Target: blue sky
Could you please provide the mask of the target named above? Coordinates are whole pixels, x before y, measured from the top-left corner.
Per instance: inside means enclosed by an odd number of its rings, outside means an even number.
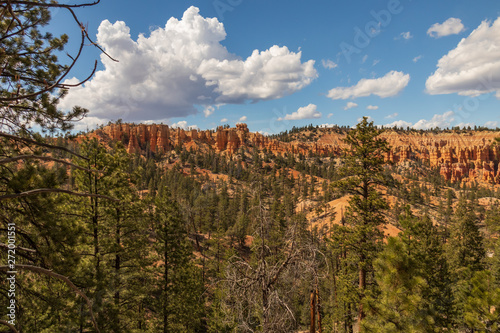
[[[203,129],[246,121],[251,131],[275,133],[297,126],[331,124],[354,125],[361,116],[369,116],[378,125],[395,124],[406,127],[423,128],[471,125],[500,127],[500,2],[491,0],[458,0],[422,1],[400,0],[372,1],[225,0],[193,1],[152,1],[104,0],[96,6],[77,10],[80,20],[88,24],[88,32],[120,63],[114,63],[88,47],[72,74],[74,81],[86,77],[95,58],[99,60],[98,74],[81,88],[73,89],[60,106],[64,109],[76,104],[89,108],[89,117],[77,125],[79,129],[91,128],[100,122],[120,119],[137,122],[161,122],[183,127],[194,126]],[[54,12],[52,28],[55,33],[66,32],[77,42],[78,31],[65,12]],[[74,43],[67,48],[71,51],[75,47]]]

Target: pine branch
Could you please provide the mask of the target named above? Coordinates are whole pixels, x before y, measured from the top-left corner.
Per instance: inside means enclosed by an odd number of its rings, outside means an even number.
[[[15,269],[24,269],[50,276],[60,280],[67,284],[74,292],[80,296],[86,301],[91,317],[93,326],[98,333],[100,333],[94,314],[92,310],[92,305],[88,297],[74,285],[68,277],[58,274],[50,270],[45,269],[37,266],[18,264],[15,264]],[[0,266],[0,270],[11,271],[11,268],[8,266]]]
[[[19,246],[15,246],[14,249],[18,249],[24,251],[35,253],[37,252],[36,250],[20,247]],[[9,245],[7,244],[0,243],[0,247],[2,248],[6,248],[10,249]]]
[[[52,145],[40,142],[30,139],[17,136],[9,134],[2,132],[0,132],[0,136],[3,137],[17,141],[22,141],[26,143],[34,144],[40,146],[48,148],[61,150],[69,153],[73,155],[88,161],[90,159],[86,157],[85,157],[70,150],[64,147],[56,146],[57,145]]]
[[[37,159],[47,161],[52,161],[68,165],[75,168],[83,171],[92,172],[102,172],[98,170],[85,168],[74,164],[65,160],[51,157],[50,156],[28,155],[18,155],[20,156],[16,156],[3,159],[0,160],[0,165],[20,160]]]
[[[120,202],[120,200],[104,195],[84,193],[80,193],[67,190],[59,189],[44,188],[40,189],[36,189],[20,193],[10,194],[0,196],[0,201],[11,199],[20,198],[42,193],[64,193],[76,196],[85,197],[93,197],[106,199],[115,202]]]
[[[16,330],[15,326],[3,320],[0,320],[0,324],[5,326],[9,327],[10,330],[14,333],[18,333],[20,332]]]

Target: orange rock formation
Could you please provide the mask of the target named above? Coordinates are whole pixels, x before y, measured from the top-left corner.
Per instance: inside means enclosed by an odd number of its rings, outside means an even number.
[[[316,141],[300,142],[301,141],[284,142],[272,139],[259,133],[250,133],[246,124],[237,124],[235,128],[219,127],[214,131],[210,130],[201,131],[196,129],[186,130],[179,128],[171,130],[168,125],[158,125],[112,124],[94,132],[105,139],[121,141],[125,144],[129,153],[144,153],[148,148],[151,152],[162,153],[167,152],[176,146],[197,147],[201,145],[207,145],[222,153],[229,154],[237,153],[241,147],[248,147],[283,155],[288,153],[321,156],[339,156],[345,145],[342,141],[345,135],[329,129],[323,129],[315,133]],[[500,158],[500,146],[493,143],[496,137],[500,136],[498,132],[443,132],[435,134],[428,132],[409,132],[397,133],[393,131],[386,131],[381,135],[392,148],[385,156],[385,160],[394,163],[403,163],[407,161],[421,161],[439,169],[442,176],[447,180],[458,181],[465,179],[475,179],[486,182],[500,184],[499,162]]]

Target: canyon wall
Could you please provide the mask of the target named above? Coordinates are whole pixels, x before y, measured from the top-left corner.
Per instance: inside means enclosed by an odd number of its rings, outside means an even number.
[[[124,143],[129,153],[144,153],[148,150],[154,153],[163,153],[173,149],[177,146],[193,149],[210,146],[218,152],[229,154],[237,153],[240,148],[245,147],[252,149],[266,150],[275,154],[283,155],[287,153],[321,156],[339,156],[345,146],[342,140],[346,136],[329,129],[321,129],[315,132],[309,132],[309,139],[302,141],[282,142],[257,133],[249,132],[246,124],[238,124],[233,128],[219,126],[216,130],[207,130],[171,128],[167,125],[159,124],[122,124],[113,124],[97,130],[93,134],[103,140],[109,140],[120,141]],[[445,132],[436,133],[426,132],[407,132],[399,133],[392,131],[386,131],[380,136],[387,141],[391,148],[385,157],[387,161],[395,163],[404,163],[408,161],[420,161],[440,169],[440,173],[445,179],[453,181],[468,180],[477,180],[489,183],[500,184],[499,162],[500,158],[500,146],[493,143],[496,137],[500,137],[500,133],[491,131]]]

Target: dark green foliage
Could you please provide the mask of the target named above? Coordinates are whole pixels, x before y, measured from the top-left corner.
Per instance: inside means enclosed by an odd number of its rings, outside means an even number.
[[[469,331],[478,332],[497,332],[500,328],[500,288],[494,283],[494,279],[489,271],[477,271],[470,281],[464,306],[464,316],[463,321],[469,329]]]
[[[455,210],[450,228],[450,236],[448,244],[448,253],[451,271],[453,276],[460,278],[466,276],[468,271],[478,271],[484,268],[485,251],[482,236],[478,225],[479,221],[475,211],[475,207],[473,203],[461,197]]]
[[[411,256],[411,251],[401,239],[390,237],[385,249],[374,263],[375,269],[375,278],[380,291],[366,299],[368,316],[363,322],[363,332],[442,332],[435,325],[433,318],[430,312],[430,305],[424,295],[428,287],[427,282],[422,276],[416,258]]]
[[[1,18],[0,22],[1,48],[0,58],[2,59],[3,67],[1,75],[0,99],[1,107],[4,111],[0,112],[0,118],[2,122],[2,131],[15,132],[20,130],[28,132],[33,124],[37,124],[43,130],[66,130],[72,127],[71,121],[83,117],[87,111],[76,106],[70,113],[65,113],[57,109],[58,99],[65,95],[69,87],[62,82],[78,58],[79,54],[72,58],[70,65],[62,65],[56,55],[68,41],[68,36],[64,34],[59,37],[54,37],[51,33],[44,31],[51,19],[49,4],[53,7],[62,6],[57,1],[53,2],[43,0],[32,2],[1,1],[0,6]],[[87,35],[82,30],[81,43],[82,48]],[[76,24],[80,25],[79,21],[75,18]]]
[[[167,193],[163,193],[156,198],[152,227],[155,238],[154,248],[155,252],[149,277],[150,288],[149,292],[153,301],[146,306],[159,317],[152,324],[152,332],[197,332],[201,326],[203,315],[203,287],[199,270],[192,262],[192,256],[193,250],[192,246],[188,241],[182,217],[176,204],[168,198]]]
[[[421,290],[421,296],[424,302],[421,308],[431,317],[435,330],[442,330],[450,327],[451,323],[453,299],[451,285],[452,281],[442,239],[442,230],[438,227],[433,225],[431,219],[427,216],[413,216],[408,206],[405,213],[400,223],[404,231],[400,235],[401,240],[406,246],[408,256],[413,260],[414,269],[418,270],[418,275],[425,281],[425,285]]]
[[[374,259],[381,248],[383,236],[380,226],[385,222],[384,210],[388,208],[387,204],[378,191],[376,187],[385,183],[383,171],[384,165],[384,155],[388,150],[387,142],[377,137],[381,132],[364,117],[354,130],[348,132],[344,141],[350,146],[343,152],[343,164],[338,170],[341,180],[335,182],[334,186],[338,191],[351,195],[346,213],[345,220],[348,230],[342,232],[348,235],[347,249],[358,268],[358,286],[359,292],[357,296],[361,300],[364,296],[367,285],[373,285],[371,280],[373,268],[372,264]],[[358,321],[362,320],[364,316],[363,307],[358,301],[356,305],[358,309]]]

